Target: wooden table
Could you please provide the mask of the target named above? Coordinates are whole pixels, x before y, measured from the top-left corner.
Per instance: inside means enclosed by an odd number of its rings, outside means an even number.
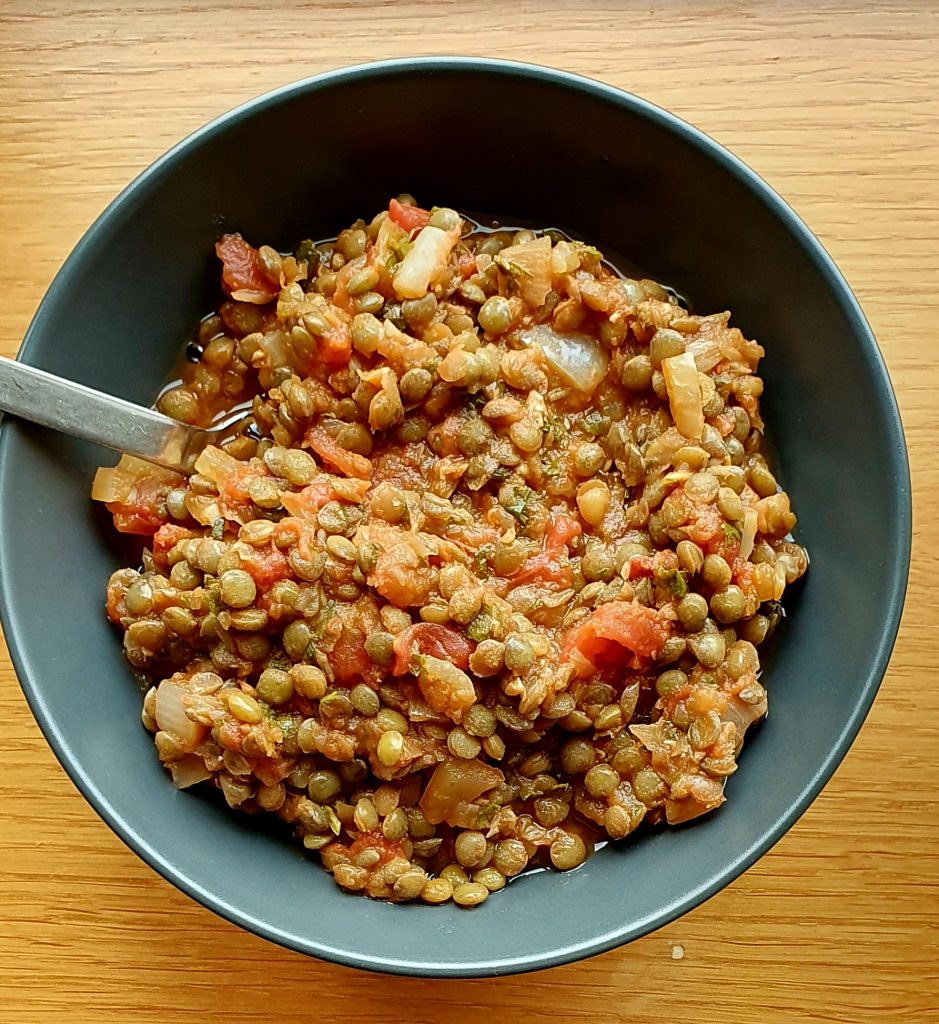
[[[759,864],[707,905],[625,949],[540,975],[483,982],[430,982],[368,975],[302,958],[237,929],[191,902],[137,860],[92,812],[60,769],[26,708],[5,652],[0,653],[0,1022],[30,1024],[66,1015],[72,1024],[167,1020],[305,1022],[541,1020],[619,1022],[910,1021],[939,1020],[936,917],[939,912],[939,685],[935,583],[939,542],[939,20],[936,3],[659,3],[548,0],[414,3],[145,2],[3,0],[0,17],[0,352],[12,356],[47,285],[82,232],[111,197],[168,146],[215,115],[269,88],[339,65],[389,56],[460,52],[538,61],[597,77],[668,107],[727,145],[769,181],[805,218],[843,270],[871,320],[899,394],[910,449],[917,514],[910,590],[900,639],[880,696],[858,740],[834,779],[803,819]]]

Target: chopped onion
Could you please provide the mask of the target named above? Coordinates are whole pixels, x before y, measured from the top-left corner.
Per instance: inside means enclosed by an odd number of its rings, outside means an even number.
[[[276,330],[263,335],[259,343],[260,348],[266,353],[269,367],[275,369],[286,367],[297,368],[296,352],[292,345],[286,331]]]
[[[448,758],[437,766],[420,800],[420,808],[429,824],[438,824],[449,819],[459,811],[461,804],[472,802],[484,792],[502,784],[504,776],[500,770],[476,759],[470,760]]]
[[[744,560],[748,560],[753,550],[757,529],[758,514],[756,509],[751,506],[745,509],[739,552],[738,557]]]
[[[419,233],[394,274],[393,285],[395,292],[400,299],[419,298],[426,293],[430,285],[445,271],[450,254],[460,235],[459,226],[450,232],[428,224]]]
[[[105,502],[125,502],[131,497],[138,482],[145,478],[164,480],[174,483],[183,483],[183,477],[172,471],[135,457],[123,454],[115,467],[100,467],[95,474],[91,495],[93,500]]]
[[[743,741],[744,735],[747,729],[766,714],[768,706],[765,694],[760,703],[750,704],[736,696],[729,698],[727,709],[721,717],[724,722],[731,722],[736,725],[737,731],[736,741],[738,752]]]
[[[218,519],[223,518],[218,499],[216,495],[202,495],[196,494],[191,491],[187,491],[184,501],[185,506],[190,515],[199,523],[204,526],[213,526]]]
[[[389,217],[385,217],[380,225],[376,239],[375,248],[376,262],[381,268],[398,261],[401,253],[406,247],[408,243],[408,232]]]
[[[200,454],[195,463],[196,472],[208,478],[219,487],[232,477],[240,474],[245,469],[245,464],[240,462],[223,450],[215,446],[207,446]]]
[[[561,276],[571,273],[580,267],[580,259],[572,243],[562,240],[555,244],[551,254],[551,273],[555,276]]]
[[[172,776],[173,782],[177,789],[184,789],[210,778],[212,774],[206,767],[202,758],[194,754],[189,754],[176,761],[170,762],[167,766]]]
[[[723,359],[719,344],[712,338],[706,337],[698,337],[689,341],[686,346],[686,351],[693,355],[698,371],[707,373]]]
[[[158,728],[172,736],[185,750],[192,750],[201,743],[208,731],[206,727],[193,721],[187,717],[183,701],[184,689],[165,679],[157,688],[155,715]]]
[[[541,349],[547,363],[562,382],[585,394],[591,394],[606,375],[609,358],[604,348],[591,337],[577,333],[560,334],[547,324],[533,327],[521,335],[523,342]]]
[[[533,309],[543,305],[551,286],[552,258],[552,243],[548,236],[543,235],[530,241],[502,249],[495,257],[496,263],[516,280],[523,300]]]
[[[662,360],[662,367],[672,416],[679,431],[686,437],[699,441],[703,435],[704,421],[702,392],[695,360],[692,354],[687,352]]]

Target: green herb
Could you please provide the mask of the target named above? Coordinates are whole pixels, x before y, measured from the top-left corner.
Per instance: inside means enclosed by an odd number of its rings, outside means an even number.
[[[687,574],[681,570],[674,569],[665,572],[659,576],[660,581],[668,586],[675,598],[679,600],[685,596],[688,590],[687,583]]]
[[[474,618],[466,628],[466,633],[468,637],[478,643],[488,639],[491,635],[493,623],[492,617],[488,612],[483,611]]]
[[[741,540],[741,531],[736,527],[729,523],[722,523],[726,543],[732,544]]]
[[[485,804],[478,807],[476,829],[485,829],[489,827],[497,813],[501,810],[501,806],[497,801],[493,800]]]
[[[315,243],[309,239],[305,239],[300,243],[295,252],[295,258],[299,261],[305,261],[310,264],[317,259],[318,254]]]
[[[336,605],[334,601],[329,601],[317,617],[311,628],[311,640],[308,646],[308,652],[312,647],[315,651],[315,644],[323,639],[327,628],[335,612]]]
[[[510,471],[507,467],[499,465],[492,473],[490,479],[491,479],[497,482],[504,482],[511,475]]]
[[[531,513],[530,506],[535,498],[535,493],[528,487],[517,487],[509,498],[502,502],[503,507],[524,527],[528,524]]]
[[[543,425],[542,429],[547,436],[546,439],[558,446],[565,446],[569,439],[569,431],[567,421],[561,416],[554,416],[547,419]]]
[[[494,549],[493,545],[482,545],[475,553],[473,557],[473,564],[476,575],[487,579],[491,574],[489,560],[494,556]]]
[[[587,433],[594,437],[600,436],[605,430],[607,425],[604,417],[598,410],[591,410],[584,416],[583,423],[584,428]]]
[[[218,518],[213,523],[211,530],[211,537],[214,539],[219,540],[223,539],[225,528],[225,520],[222,518]]]

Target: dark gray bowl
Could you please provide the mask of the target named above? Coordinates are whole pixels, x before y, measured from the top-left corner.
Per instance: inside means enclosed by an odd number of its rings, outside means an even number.
[[[327,74],[262,97],[197,132],[150,167],[105,211],[63,266],[31,325],[20,355],[25,361],[140,403],[152,401],[196,319],[212,306],[218,277],[211,250],[222,226],[280,245],[327,234],[407,190],[424,201],[563,226],[631,258],[651,275],[675,286],[701,311],[733,309],[738,326],[765,344],[766,415],[813,567],[791,603],[781,642],[767,672],[772,713],[749,743],[723,809],[695,825],[604,850],[575,873],[525,876],[478,910],[387,905],[345,895],[293,845],[199,796],[173,790],[139,721],[140,696],[103,612],[104,583],[121,558],[106,520],[87,500],[92,476],[102,451],[8,420],[0,438],[0,586],[6,635],[26,698],[68,775],[117,834],[165,878],[227,919],[285,946],[344,964],[406,974],[437,976],[493,975],[548,967],[613,948],[676,918],[732,881],[785,833],[828,780],[858,731],[883,675],[898,627],[909,566],[911,511],[906,451],[894,396],[874,339],[850,290],[816,240],[780,198],[749,170],[703,134],[640,99],[581,78],[531,66],[469,59],[432,59],[371,65]],[[464,119],[468,102],[483,120]]]

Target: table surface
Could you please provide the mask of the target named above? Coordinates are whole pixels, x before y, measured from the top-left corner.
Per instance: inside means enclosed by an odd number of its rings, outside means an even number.
[[[343,64],[392,56],[459,52],[537,61],[580,72],[628,89],[685,117],[734,151],[795,206],[843,270],[871,321],[897,389],[910,448],[916,511],[913,570],[901,634],[878,700],[856,743],[830,784],[796,827],[747,874],[702,907],[653,935],[590,961],[523,978],[438,982],[366,975],[287,952],[218,919],[164,882],[124,847],[84,802],[53,758],[22,698],[4,648],[0,650],[0,1022],[31,1024],[66,1010],[72,1024],[166,1020],[168,1014],[205,1021],[425,1021],[476,1022],[486,1010],[518,1020],[710,1022],[939,1020],[939,792],[935,602],[927,596],[939,549],[939,349],[939,7],[934,3],[660,3],[541,0],[415,3],[144,2],[3,0],[0,23],[0,353],[13,355],[44,290],[81,233],[116,192],[170,145],[217,114],[269,88]]]

